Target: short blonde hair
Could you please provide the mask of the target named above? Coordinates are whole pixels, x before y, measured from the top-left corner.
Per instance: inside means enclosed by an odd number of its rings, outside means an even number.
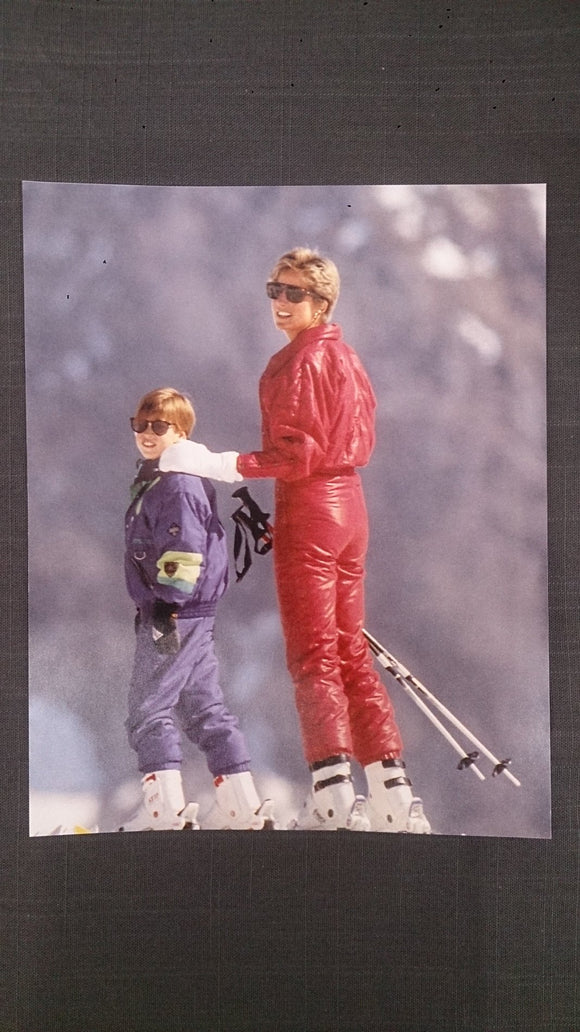
[[[271,279],[275,280],[283,277],[284,269],[300,272],[304,277],[311,291],[321,298],[327,301],[328,306],[323,316],[323,321],[328,321],[338,298],[340,289],[340,279],[337,267],[332,260],[307,247],[297,247],[282,255],[277,261],[271,274]]]
[[[194,410],[190,400],[183,394],[173,388],[166,387],[153,390],[144,395],[139,402],[136,412],[136,417],[159,418],[172,424],[187,437],[189,437],[195,425],[196,419]]]

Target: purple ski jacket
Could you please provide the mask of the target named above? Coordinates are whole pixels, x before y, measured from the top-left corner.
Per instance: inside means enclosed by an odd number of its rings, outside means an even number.
[[[228,562],[226,534],[217,514],[215,490],[209,481],[193,475],[160,472],[154,460],[144,460],[131,487],[132,500],[125,517],[125,578],[128,591],[139,610],[147,611],[156,599],[175,604],[177,616],[186,618],[215,615],[218,601],[225,591],[228,581]]]

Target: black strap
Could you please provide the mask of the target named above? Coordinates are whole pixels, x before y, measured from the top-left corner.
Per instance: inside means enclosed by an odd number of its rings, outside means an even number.
[[[247,488],[243,487],[234,492],[232,497],[242,498],[242,504],[231,516],[235,524],[234,547],[234,558],[236,573],[236,578],[238,582],[244,577],[252,563],[252,557],[250,544],[253,539],[254,552],[262,555],[266,554],[271,550],[273,542],[273,529],[269,521],[270,514],[262,511],[250,494]],[[239,561],[243,546],[243,561],[241,567]]]
[[[338,774],[317,782],[313,785],[313,791],[316,792],[333,785],[348,783],[353,783],[352,775],[342,774]]]
[[[385,759],[381,760],[384,769],[391,767],[396,768],[396,767],[405,769],[406,765],[403,759],[399,757],[400,758]]]
[[[400,776],[384,781],[384,785],[386,789],[390,789],[399,786],[407,786],[411,787],[412,783],[408,777]]]
[[[309,769],[311,772],[315,772],[320,769],[343,763],[349,762],[350,756],[344,752],[336,755],[314,762],[309,765]]]
[[[236,574],[236,581],[239,582],[245,575],[252,564],[252,560],[247,528],[242,519],[242,510],[240,509],[231,515],[235,523],[234,546],[234,559]],[[244,547],[244,558],[242,568],[239,567],[239,558],[243,543]]]

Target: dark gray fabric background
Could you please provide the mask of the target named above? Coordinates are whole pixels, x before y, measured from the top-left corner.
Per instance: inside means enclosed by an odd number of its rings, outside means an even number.
[[[579,38],[578,5],[570,0],[405,0],[174,0],[11,0],[0,11],[3,58],[1,214],[3,445],[0,603],[3,617],[0,854],[2,925],[0,1029],[4,1032],[112,1032],[206,1032],[468,1032],[574,1032],[580,1028],[579,951],[578,753],[579,589],[578,103],[575,76]],[[377,836],[242,835],[178,836],[168,850],[165,835],[27,838],[26,470],[20,181],[24,179],[145,184],[253,184],[546,182],[548,186],[548,381],[551,680],[553,715],[553,839],[548,841]]]

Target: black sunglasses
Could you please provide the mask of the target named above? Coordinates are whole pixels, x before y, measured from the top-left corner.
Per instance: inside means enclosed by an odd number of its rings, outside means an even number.
[[[277,299],[284,294],[288,302],[295,304],[301,303],[308,296],[320,298],[320,296],[306,289],[276,281],[271,281],[266,284],[266,290],[268,298],[272,299]]]
[[[159,419],[149,421],[144,419],[138,420],[134,417],[130,417],[130,421],[131,429],[136,433],[144,433],[150,425],[154,434],[160,437],[166,434],[170,426],[175,426],[175,424]]]

